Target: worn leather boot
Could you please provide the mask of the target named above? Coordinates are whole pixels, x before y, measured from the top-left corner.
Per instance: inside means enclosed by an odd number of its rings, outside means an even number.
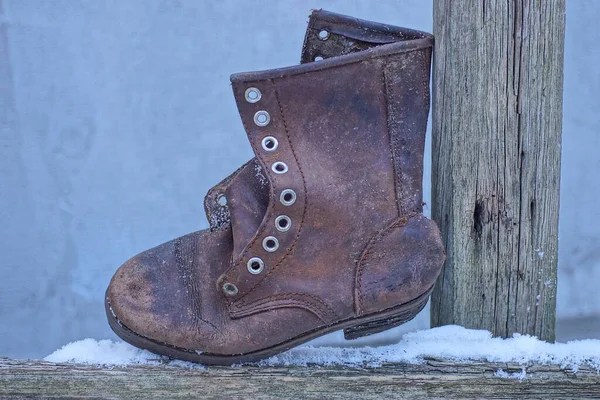
[[[446,256],[437,226],[422,215],[422,170],[424,141],[429,105],[429,81],[433,37],[422,32],[359,20],[325,11],[312,12],[303,48],[301,65],[259,72],[233,74],[230,79],[241,118],[255,157],[209,191],[204,201],[210,229],[188,234],[137,255],[120,267],[106,292],[106,310],[111,327],[125,342],[174,358],[210,364],[230,364],[257,360],[283,351],[327,333],[343,328],[347,340],[389,329],[413,318],[425,305]]]

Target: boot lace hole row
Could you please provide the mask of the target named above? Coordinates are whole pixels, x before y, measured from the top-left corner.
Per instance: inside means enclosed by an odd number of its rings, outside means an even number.
[[[317,61],[321,61],[325,58],[322,56],[318,55],[314,57],[314,61],[319,62]]]
[[[234,296],[238,294],[238,290],[237,286],[232,283],[227,282],[225,283],[224,283],[222,287],[224,292],[229,296]]]
[[[245,92],[245,98],[247,102],[252,103],[256,103],[261,99],[262,95],[260,90],[256,88],[252,87],[249,87]]]
[[[288,170],[288,166],[284,162],[278,161],[272,164],[272,170],[277,174],[283,174],[287,172]]]
[[[285,232],[289,230],[291,227],[291,220],[288,216],[284,215],[281,215],[276,218],[275,223],[277,230],[281,232]]]
[[[225,195],[219,195],[217,198],[217,202],[220,206],[224,206],[227,205],[227,199]]]
[[[264,138],[263,139],[261,143],[262,147],[265,151],[272,151],[276,150],[278,146],[278,142],[277,139],[271,136],[268,136]]]
[[[263,271],[264,267],[264,263],[263,260],[257,257],[253,257],[248,260],[247,267],[249,272],[254,275],[259,274]]]
[[[261,110],[255,113],[254,117],[254,121],[257,126],[263,127],[268,125],[270,121],[270,115],[267,111]]]
[[[330,35],[330,33],[326,30],[322,30],[318,33],[318,37],[319,39],[324,41],[328,39]]]
[[[285,206],[290,206],[295,203],[296,199],[296,194],[294,190],[290,189],[286,189],[281,192],[280,198],[280,202]]]
[[[273,252],[277,250],[279,246],[279,243],[277,238],[273,236],[268,236],[263,239],[263,240],[262,244],[264,249],[268,252]]]

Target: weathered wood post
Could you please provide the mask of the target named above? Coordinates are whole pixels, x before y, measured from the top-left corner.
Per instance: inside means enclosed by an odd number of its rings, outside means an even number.
[[[435,59],[434,64],[432,215],[440,226],[447,250],[447,262],[432,297],[431,310],[432,325],[458,324],[470,328],[488,329],[496,335],[506,337],[515,332],[533,334],[545,340],[554,341],[557,274],[558,224],[561,141],[564,35],[565,29],[565,0],[434,0]]]

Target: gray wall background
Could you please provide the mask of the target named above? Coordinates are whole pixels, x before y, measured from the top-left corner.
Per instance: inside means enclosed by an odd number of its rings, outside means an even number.
[[[229,73],[285,66],[298,63],[309,8],[323,8],[368,19],[432,31],[432,1],[314,1],[72,0],[0,0],[0,273],[0,356],[41,357],[70,341],[85,338],[115,338],[104,319],[103,293],[115,269],[130,256],[176,236],[207,227],[202,204],[205,191],[252,156],[236,110],[228,79]],[[600,220],[598,175],[600,171],[600,96],[600,34],[596,26],[600,18],[600,0],[569,0],[567,23],[558,313],[561,325],[600,315]],[[392,341],[404,330],[428,327],[426,311],[411,323],[382,337]],[[600,337],[600,326],[592,321],[582,334]],[[321,344],[344,344],[340,334],[320,339]],[[425,170],[425,196],[429,200],[429,169]]]

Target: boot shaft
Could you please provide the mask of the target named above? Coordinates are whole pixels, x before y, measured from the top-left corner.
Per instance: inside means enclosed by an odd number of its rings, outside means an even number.
[[[346,219],[348,215],[358,213],[374,223],[386,221],[395,216],[422,212],[422,178],[424,142],[429,104],[429,73],[433,39],[425,33],[366,22],[317,10],[311,16],[302,53],[303,65],[261,72],[234,74],[231,79],[240,114],[254,150],[272,184],[279,188],[292,183],[288,177],[294,175],[303,177],[307,197],[316,204],[333,205],[324,210],[331,219]],[[263,147],[264,138],[274,138],[279,146],[274,151]],[[249,93],[259,95],[258,100],[246,98]],[[307,62],[321,56],[322,62]],[[257,118],[266,118],[261,123]]]
[[[257,301],[262,295],[284,289],[287,293],[320,290],[306,287],[307,277],[314,275],[309,282],[329,282],[330,289],[341,293],[355,278],[352,271],[368,241],[378,232],[400,217],[421,212],[423,147],[429,103],[429,68],[433,39],[424,33],[365,22],[366,29],[357,29],[357,20],[317,11],[312,14],[302,59],[321,54],[324,60],[281,69],[232,75],[231,80],[240,115],[257,160],[261,175],[268,180],[268,203],[262,207],[249,207],[247,203],[266,199],[253,190],[240,190],[231,200],[231,224],[234,241],[233,264],[218,280],[218,288],[232,282],[236,289],[226,295],[233,302]],[[334,299],[333,308],[345,314],[353,304],[344,295]],[[246,171],[232,179],[230,187],[238,186],[236,180],[245,180]],[[300,265],[329,266],[310,271]],[[273,286],[270,279],[278,279],[287,283]],[[326,29],[329,35],[325,41],[318,36]]]
[[[398,210],[400,215],[422,212],[422,177],[424,144],[430,101],[430,92],[429,85],[433,37],[426,33],[405,28],[398,28],[340,15],[321,10],[313,13],[310,18],[303,46],[301,62],[305,63],[313,61],[319,57],[326,58],[359,52],[382,45],[402,41],[408,41],[412,44],[403,46],[407,51],[382,56],[375,67],[373,73],[382,78],[382,89],[384,93],[389,138],[395,177],[395,187]]]

